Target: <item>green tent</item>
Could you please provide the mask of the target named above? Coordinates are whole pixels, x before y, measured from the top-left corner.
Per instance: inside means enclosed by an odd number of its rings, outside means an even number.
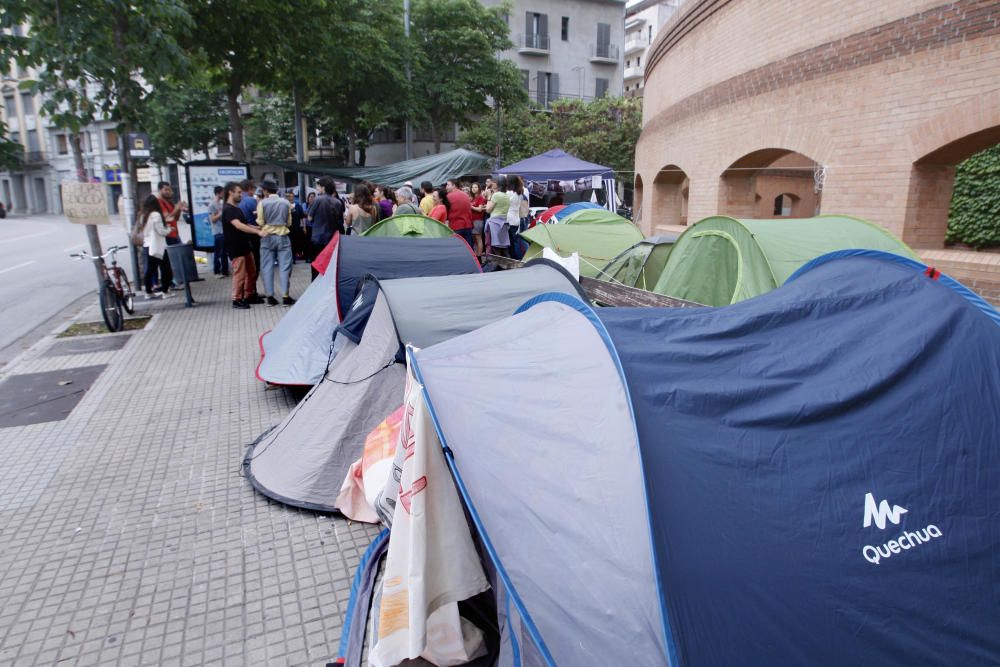
[[[652,291],[712,306],[728,305],[763,294],[781,285],[801,266],[820,255],[843,249],[871,249],[889,252],[913,259],[918,259],[910,248],[883,228],[858,218],[836,215],[825,215],[807,219],[736,219],[725,216],[710,216],[693,225],[680,236],[671,251],[664,270]]]
[[[438,238],[453,236],[454,232],[446,225],[434,219],[421,215],[405,214],[403,215],[395,215],[385,219],[368,228],[362,235],[374,237],[415,237]]]
[[[662,273],[671,250],[678,237],[678,234],[666,234],[645,239],[624,251],[612,260],[597,277],[601,280],[623,284],[627,286],[651,291]]]
[[[519,235],[530,243],[524,257],[525,261],[541,256],[545,246],[565,257],[577,251],[580,259],[580,272],[582,276],[597,277],[608,262],[622,252],[643,239],[642,234],[634,224],[622,217],[605,210],[590,209],[571,216],[561,224],[539,224]]]

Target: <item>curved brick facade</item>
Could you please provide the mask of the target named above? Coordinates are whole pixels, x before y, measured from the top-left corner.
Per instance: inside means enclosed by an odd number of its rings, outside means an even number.
[[[1000,3],[969,0],[947,3],[913,0],[776,2],[772,0],[689,0],[683,12],[664,27],[651,48],[646,73],[643,131],[636,150],[636,202],[644,231],[720,213],[757,217],[770,213],[775,197],[787,193],[795,215],[810,215],[816,207],[823,212],[852,214],[878,222],[917,248],[942,247],[955,164],[974,152],[1000,142]],[[816,195],[813,162],[826,167],[821,194]]]

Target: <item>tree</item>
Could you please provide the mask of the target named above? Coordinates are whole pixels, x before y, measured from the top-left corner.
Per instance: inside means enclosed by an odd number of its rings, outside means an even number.
[[[152,92],[148,100],[144,128],[150,135],[154,158],[159,162],[170,160],[183,160],[185,151],[202,151],[208,159],[209,152],[228,131],[229,123],[224,93],[213,84],[205,68],[192,68],[190,78],[172,78]]]
[[[285,160],[295,155],[294,103],[290,96],[278,94],[257,98],[253,104],[253,111],[245,123],[246,138],[248,146],[253,148],[253,152],[268,160]]]
[[[23,148],[21,144],[9,138],[6,124],[0,120],[0,168],[5,169],[15,169],[20,166],[23,156]]]
[[[503,107],[523,105],[527,99],[517,67],[509,61],[496,59],[497,53],[513,46],[504,17],[507,7],[485,7],[475,0],[414,0],[412,16],[411,45],[414,91],[411,104],[417,117],[430,128],[436,149],[440,151],[442,133],[454,124],[465,125],[470,118],[489,114],[491,105]]]
[[[500,133],[504,162],[514,162],[551,149],[559,148],[582,159],[607,166],[617,171],[632,172],[634,163],[635,148],[641,129],[641,102],[634,99],[604,97],[588,102],[571,99],[561,99],[551,104],[551,111],[526,107],[517,108],[504,113]],[[460,137],[461,145],[493,155],[497,139],[496,116],[491,114],[470,125]]]

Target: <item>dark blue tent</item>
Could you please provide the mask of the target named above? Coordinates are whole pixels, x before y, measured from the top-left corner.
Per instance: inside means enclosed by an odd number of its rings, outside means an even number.
[[[607,167],[579,159],[559,149],[554,149],[544,153],[525,159],[497,170],[499,174],[516,174],[529,181],[566,180],[575,180],[598,175],[608,179],[614,178],[614,171]]]
[[[355,298],[357,288],[363,277],[369,274],[385,279],[409,277],[454,275],[480,272],[481,268],[470,248],[461,237],[419,238],[369,237],[352,235],[337,235],[331,243],[332,251],[325,272],[315,280],[272,330],[265,332],[260,338],[261,359],[256,370],[258,379],[275,384],[294,385],[313,385],[322,377],[329,364],[335,330]]]
[[[816,259],[770,294],[719,309],[593,309],[567,295],[545,295],[530,302],[514,317],[410,355],[458,485],[499,579],[498,596],[504,635],[501,664],[613,664],[653,666],[1000,664],[1000,315],[945,275],[904,258],[868,251],[844,251]],[[504,410],[480,410],[469,420],[468,397],[508,396]]]

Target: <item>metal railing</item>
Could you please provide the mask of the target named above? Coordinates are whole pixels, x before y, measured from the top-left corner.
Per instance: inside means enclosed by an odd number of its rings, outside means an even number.
[[[25,162],[28,164],[40,164],[46,162],[45,155],[43,151],[25,151]]]
[[[618,46],[613,44],[603,44],[599,43],[591,45],[591,58],[611,60],[618,61],[620,57],[620,50]]]
[[[549,35],[537,33],[519,34],[517,45],[519,49],[530,49],[548,51],[550,47]]]
[[[628,53],[633,51],[645,49],[649,44],[643,37],[639,36],[635,37],[626,38],[625,45],[625,52]]]

